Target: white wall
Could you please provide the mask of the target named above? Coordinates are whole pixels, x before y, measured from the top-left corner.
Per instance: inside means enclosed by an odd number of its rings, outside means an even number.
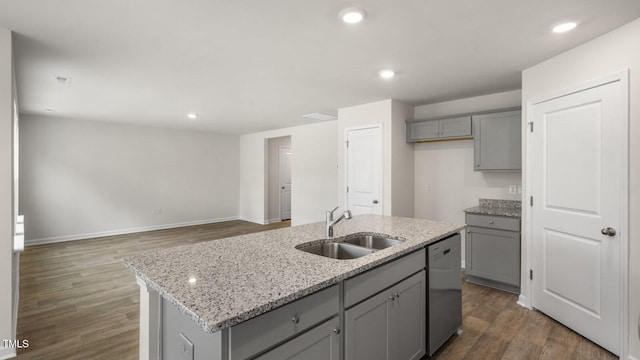
[[[391,214],[395,216],[414,217],[415,201],[414,185],[415,181],[414,166],[414,143],[406,143],[406,122],[414,119],[414,107],[394,100],[392,101],[391,118],[392,137],[391,144],[392,148],[391,153]]]
[[[267,182],[268,192],[268,214],[267,216],[268,222],[273,222],[281,220],[280,213],[280,186],[279,181],[280,172],[279,174],[280,155],[279,151],[281,146],[291,146],[291,136],[287,136],[268,140],[268,178]]]
[[[20,187],[20,208],[28,223],[26,235],[29,242],[54,241],[92,237],[102,235],[233,219],[238,216],[239,142],[237,136],[217,135],[212,133],[73,120],[45,117],[23,116],[21,120],[20,149],[21,174]],[[156,214],[151,213],[154,208],[162,209]]]
[[[319,123],[244,135],[240,137],[240,218],[249,221],[260,223],[266,223],[268,219],[267,182],[265,171],[267,164],[268,139],[286,136],[291,136],[292,158],[292,225],[299,225],[324,220],[325,211],[333,208],[337,202],[336,195],[336,121]]]
[[[640,18],[616,30],[526,70],[523,73],[522,101],[525,106],[529,99],[535,99],[557,91],[626,69],[630,69],[630,124],[629,143],[630,158],[629,234],[629,276],[630,294],[629,298],[630,312],[629,330],[630,358],[640,359],[640,336],[639,332],[640,310],[640,163],[638,159],[640,155],[640,77],[640,48],[638,44],[640,37]],[[530,240],[523,232],[523,251]],[[526,123],[526,109],[523,109],[524,123]],[[526,222],[527,208],[525,207],[523,217]],[[526,144],[526,136],[522,144]],[[526,258],[525,252],[522,259]],[[525,291],[524,296],[529,296]],[[523,158],[523,169],[525,164]]]
[[[382,146],[383,160],[383,191],[382,202],[384,215],[413,216],[413,187],[408,185],[413,184],[413,171],[410,166],[413,155],[413,147],[405,142],[405,120],[412,120],[413,116],[412,111],[413,107],[394,100],[389,99],[381,101],[339,109],[338,114],[337,140],[338,162],[338,203],[342,208],[346,208],[345,190],[346,186],[344,177],[345,137],[345,129],[349,128],[375,124],[382,124],[382,130],[383,142]],[[394,196],[399,196],[395,200]]]
[[[478,172],[473,170],[474,146],[473,140],[457,140],[453,141],[415,143],[415,217],[428,219],[465,223],[463,209],[478,205],[478,198],[521,200],[521,195],[508,195],[508,185],[521,185],[521,173],[498,173]],[[426,119],[458,114],[521,106],[521,91],[512,91],[415,107],[415,119]],[[463,232],[462,245],[462,259],[464,259],[464,236]]]
[[[13,319],[13,297],[12,286],[13,258],[14,214],[13,191],[13,100],[14,96],[13,89],[12,40],[12,33],[8,30],[0,28],[0,165],[4,170],[0,172],[0,288],[3,288],[0,292],[0,340],[10,340],[15,339]],[[15,354],[15,349],[4,348],[4,344],[0,342],[0,358],[8,358]]]

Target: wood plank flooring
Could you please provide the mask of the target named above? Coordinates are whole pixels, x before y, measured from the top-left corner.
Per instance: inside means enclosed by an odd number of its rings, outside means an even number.
[[[242,221],[227,222],[53,244],[29,246],[21,256],[20,272],[20,301],[18,321],[18,339],[28,339],[30,347],[18,350],[18,359],[138,359],[139,291],[134,277],[122,263],[122,258],[142,251],[194,243],[289,226],[289,221],[262,226]],[[463,334],[453,337],[433,358],[442,360],[455,359],[615,359],[614,356],[541,313],[524,309],[515,303],[518,296],[463,282]]]

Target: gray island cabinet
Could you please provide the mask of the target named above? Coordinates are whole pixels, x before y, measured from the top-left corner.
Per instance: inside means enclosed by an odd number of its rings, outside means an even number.
[[[339,360],[373,359],[418,360],[426,354],[428,334],[426,305],[427,299],[427,258],[425,247],[453,235],[459,240],[459,232],[464,226],[459,224],[386,216],[362,215],[337,225],[335,237],[358,233],[380,234],[405,240],[399,244],[356,259],[338,260],[307,253],[294,248],[298,245],[323,239],[324,224],[318,223],[144,253],[125,259],[125,263],[137,277],[140,288],[140,359],[228,360],[245,359],[324,359]]]

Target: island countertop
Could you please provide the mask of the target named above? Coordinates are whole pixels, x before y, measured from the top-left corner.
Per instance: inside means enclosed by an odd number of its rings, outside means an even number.
[[[419,219],[371,215],[359,215],[350,220],[343,220],[334,227],[334,238],[361,232],[386,235],[407,239],[403,243],[356,259],[340,260],[323,257],[298,250],[294,246],[326,238],[324,223],[315,223],[158,250],[145,252],[124,259],[124,264],[152,290],[156,291],[202,327],[205,332],[215,332],[237,324],[370,269],[460,231],[465,225]]]

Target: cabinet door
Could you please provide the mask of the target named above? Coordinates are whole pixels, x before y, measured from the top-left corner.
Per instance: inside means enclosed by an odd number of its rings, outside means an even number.
[[[513,111],[473,116],[474,146],[474,169],[478,171],[517,171],[521,170],[521,111]]]
[[[469,275],[513,285],[519,287],[520,281],[520,234],[516,232],[498,230],[475,227],[468,227],[466,238],[465,265],[465,271]]]
[[[333,319],[321,324],[264,354],[255,359],[260,360],[339,360],[339,320],[335,316]]]
[[[345,356],[347,360],[388,360],[388,329],[389,309],[387,302],[389,294],[386,290],[353,307],[345,311]]]
[[[354,307],[345,311],[345,354],[347,360],[416,360],[421,358],[426,352],[426,272],[423,270],[374,296]]]
[[[472,134],[471,117],[469,116],[462,116],[464,117],[459,117],[439,120],[439,137],[443,138],[458,137],[470,136]]]
[[[420,359],[425,355],[426,349],[426,272],[422,271],[417,274],[409,278],[390,289],[392,299],[388,302],[391,309],[389,313],[392,318],[389,322],[390,343],[389,346],[390,354],[389,359],[410,360],[416,360]]]
[[[440,131],[439,127],[439,123],[436,119],[432,121],[425,121],[410,123],[407,124],[408,135],[407,141],[417,141],[427,139],[433,139],[438,137]]]

